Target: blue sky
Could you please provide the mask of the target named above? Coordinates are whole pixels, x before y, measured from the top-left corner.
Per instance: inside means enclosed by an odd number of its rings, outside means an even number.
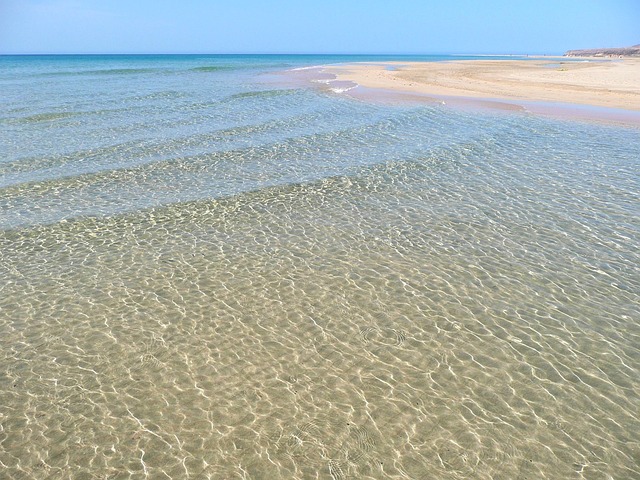
[[[0,53],[544,53],[548,54],[563,53],[566,49],[633,45],[640,43],[640,0],[370,0],[366,1],[330,0],[315,1],[295,0],[210,0],[0,0]]]

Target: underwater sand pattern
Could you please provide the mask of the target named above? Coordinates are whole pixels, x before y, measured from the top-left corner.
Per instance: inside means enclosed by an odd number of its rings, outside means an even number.
[[[87,145],[76,145],[77,152],[47,153],[71,125],[50,126],[51,144],[31,145],[32,152],[0,162],[6,184],[0,191],[3,212],[0,251],[0,476],[15,479],[137,478],[260,479],[597,479],[640,478],[640,229],[637,131],[519,116],[447,111],[439,107],[383,107],[301,90],[247,95],[227,91],[214,107],[194,103],[190,92],[174,95],[178,80],[146,101],[162,119],[150,136],[176,128],[161,148],[134,138],[91,151]],[[44,118],[29,110],[11,129],[47,122],[77,122],[76,116]],[[232,75],[225,70],[189,71],[188,75]],[[209,108],[216,127],[207,132],[202,118]],[[154,74],[153,82],[165,82],[158,73],[127,72],[127,78]]]

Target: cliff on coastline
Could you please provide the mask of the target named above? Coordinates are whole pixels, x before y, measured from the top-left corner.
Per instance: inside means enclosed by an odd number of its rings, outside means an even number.
[[[629,47],[617,48],[583,49],[585,50],[570,50],[565,52],[564,56],[573,57],[640,57],[640,44]]]

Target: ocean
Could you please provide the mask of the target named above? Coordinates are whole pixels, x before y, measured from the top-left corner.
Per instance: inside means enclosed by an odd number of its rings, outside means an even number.
[[[438,61],[453,57],[238,55],[2,56],[0,62],[0,476],[5,478],[418,479],[615,479],[640,478],[640,139],[638,127],[433,104],[364,101],[319,81],[302,83],[295,73],[312,66],[354,61],[415,60]]]

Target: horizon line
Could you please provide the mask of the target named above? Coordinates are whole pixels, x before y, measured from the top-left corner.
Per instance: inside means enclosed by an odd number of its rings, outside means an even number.
[[[129,56],[160,55],[245,55],[272,55],[319,56],[317,55],[368,56],[435,56],[440,55],[445,56],[535,56],[539,55],[544,56],[562,56],[564,53],[499,53],[471,53],[459,52],[453,53],[431,52],[426,53],[424,52],[357,52],[285,52],[7,52],[0,52],[0,56],[71,56],[78,55]]]

